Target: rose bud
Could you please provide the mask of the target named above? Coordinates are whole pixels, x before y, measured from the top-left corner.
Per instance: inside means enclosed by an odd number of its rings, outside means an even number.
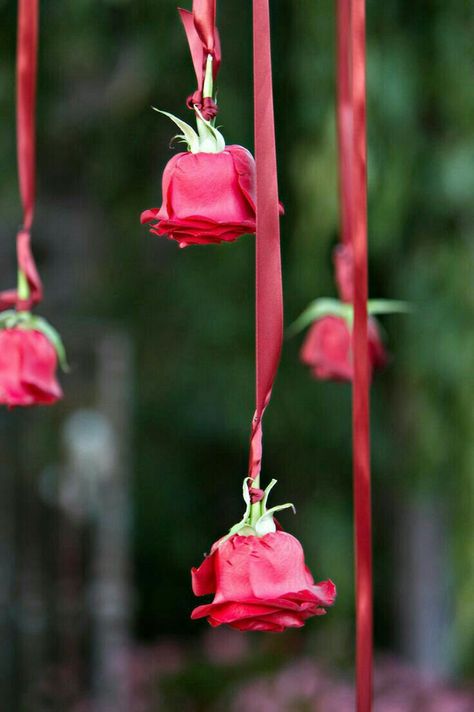
[[[235,241],[242,234],[255,233],[255,162],[249,151],[241,146],[233,145],[218,153],[193,152],[182,152],[174,156],[168,163],[164,171],[162,185],[163,200],[161,208],[144,211],[141,216],[141,223],[152,223],[150,232],[159,236],[166,235],[179,243],[180,247],[196,244],[209,244]]]
[[[353,377],[352,336],[349,326],[344,318],[335,316],[326,316],[315,321],[310,328],[300,352],[300,359],[306,365],[310,366],[315,377],[323,380],[330,379],[351,381]],[[375,319],[368,318],[368,340],[370,377],[374,368],[381,368],[387,363],[387,356],[379,334],[379,330]]]
[[[66,368],[64,348],[57,332],[42,318],[33,316],[28,312],[7,311],[0,314],[0,403],[10,407],[52,404],[62,397],[62,390],[56,378],[56,371],[58,362]]]
[[[213,602],[196,607],[190,616],[194,619],[206,617],[211,626],[226,624],[238,630],[281,632],[289,627],[302,627],[308,618],[325,614],[325,607],[334,604],[336,593],[335,585],[329,580],[316,584],[305,563],[303,550],[299,541],[290,534],[276,528],[272,513],[292,505],[283,505],[267,510],[266,503],[269,491],[274,484],[274,479],[267,488],[263,500],[252,504],[249,494],[245,495],[247,479],[244,483],[244,494],[248,508],[241,522],[230,530],[229,534],[216,542],[199,568],[191,570],[193,593],[198,596],[214,594]]]
[[[141,215],[141,223],[151,223],[150,232],[160,236],[166,235],[183,247],[194,244],[215,244],[234,241],[243,234],[255,233],[256,227],[255,202],[255,162],[249,150],[237,145],[226,146],[223,135],[214,127],[214,120],[206,120],[195,105],[197,132],[185,122],[167,112],[160,112],[172,120],[183,132],[176,137],[187,145],[187,151],[175,155],[166,165],[162,180],[162,207],[146,210]]]

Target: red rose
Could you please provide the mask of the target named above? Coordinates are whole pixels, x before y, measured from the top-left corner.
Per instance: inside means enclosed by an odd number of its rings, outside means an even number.
[[[311,367],[314,376],[319,379],[352,380],[353,376],[352,347],[352,335],[347,323],[343,318],[332,316],[326,316],[315,321],[311,327],[303,344],[300,354],[301,361]],[[386,364],[387,358],[379,333],[377,325],[373,319],[368,320],[368,339],[370,371],[372,375],[372,369],[382,367]]]
[[[160,236],[165,235],[177,241],[182,248],[192,244],[214,244],[233,241],[243,234],[256,233],[255,202],[255,161],[249,151],[241,146],[232,145],[217,153],[196,152],[182,152],[174,156],[168,163],[164,171],[162,184],[163,202],[161,208],[144,211],[141,216],[141,223],[155,222],[149,231]]]
[[[192,569],[192,584],[195,595],[215,594],[212,603],[195,608],[191,617],[195,619],[205,617],[212,626],[227,624],[236,629],[243,630],[280,632],[289,627],[302,627],[307,618],[326,613],[324,607],[332,605],[336,595],[335,585],[329,580],[315,584],[312,575],[305,564],[302,546],[296,538],[283,531],[275,531],[262,536],[244,536],[237,534],[215,543],[210,553],[198,569]]]
[[[45,335],[39,331],[14,328],[0,329],[0,403],[10,406],[27,406],[37,404],[52,404],[63,396],[55,375],[57,364],[57,355],[54,347]]]

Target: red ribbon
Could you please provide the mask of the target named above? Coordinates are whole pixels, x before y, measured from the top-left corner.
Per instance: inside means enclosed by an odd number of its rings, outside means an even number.
[[[194,25],[203,45],[204,50],[208,54],[214,54],[215,44],[215,34],[216,0],[193,0],[193,7]]]
[[[197,105],[206,120],[212,118],[217,114],[217,107],[213,100],[208,98],[203,99],[203,93],[206,63],[208,55],[213,56],[213,78],[216,82],[221,60],[221,50],[219,34],[215,23],[216,13],[216,0],[193,0],[193,8],[192,12],[184,9],[178,8],[179,13],[184,27],[190,50],[197,81],[197,90],[187,99],[187,106],[192,109]]]
[[[0,293],[0,310],[15,306],[19,310],[28,309],[42,299],[42,285],[34,261],[30,245],[30,233],[33,221],[35,197],[35,118],[38,33],[38,0],[19,0],[18,13],[17,58],[17,156],[20,192],[23,210],[23,223],[17,234],[17,255],[18,267],[24,274],[27,280],[30,292],[28,299],[24,300],[18,298],[17,289]]]
[[[349,23],[345,28],[340,26],[339,41],[345,43],[350,25],[350,54],[352,74],[353,145],[352,152],[352,188],[353,204],[352,241],[354,261],[354,316],[353,339],[354,372],[353,385],[353,456],[356,592],[356,666],[357,712],[370,712],[372,708],[373,620],[372,545],[371,512],[370,435],[370,384],[367,327],[368,272],[367,255],[367,156],[366,133],[366,50],[365,27],[365,0],[351,0]],[[343,0],[339,0],[340,18],[346,4]],[[341,73],[345,64],[344,57],[340,56],[342,62]]]
[[[337,117],[339,176],[339,185],[341,212],[341,234],[342,242],[346,245],[352,245],[352,163],[353,141],[353,118],[350,67],[350,38],[351,16],[351,0],[338,0],[337,7]]]
[[[279,211],[276,154],[273,105],[269,4],[268,0],[253,0],[254,103],[255,150],[256,164],[256,408],[252,423],[249,465],[249,475],[253,480],[260,474],[262,454],[262,418],[269,401],[281,354],[283,327],[283,305],[280,248]]]

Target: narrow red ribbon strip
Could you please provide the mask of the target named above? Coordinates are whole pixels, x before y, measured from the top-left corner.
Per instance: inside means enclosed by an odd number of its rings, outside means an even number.
[[[350,52],[351,0],[338,0],[337,5],[337,123],[338,139],[339,183],[341,214],[341,240],[346,245],[352,245],[352,172],[353,130],[352,92],[351,85]]]
[[[17,154],[20,193],[23,210],[23,221],[17,235],[17,255],[18,267],[24,274],[27,280],[30,292],[27,300],[19,299],[16,289],[0,293],[0,310],[15,306],[19,310],[28,309],[42,299],[42,287],[30,247],[30,233],[33,221],[35,197],[35,118],[38,33],[38,0],[19,0],[18,11],[17,62]]]
[[[370,461],[370,387],[367,330],[368,269],[367,258],[367,156],[366,133],[366,49],[365,26],[365,0],[351,0],[351,43],[350,52],[352,71],[353,139],[352,189],[353,193],[353,228],[352,237],[354,260],[354,316],[353,339],[354,370],[353,387],[353,454],[356,590],[356,666],[357,712],[370,712],[372,707],[373,619],[372,549]]]
[[[269,3],[265,0],[253,0],[254,106],[255,152],[256,164],[256,408],[252,424],[249,466],[249,476],[254,480],[260,473],[262,454],[262,418],[269,401],[280,358],[283,332],[283,307],[280,244],[278,191],[272,84]]]

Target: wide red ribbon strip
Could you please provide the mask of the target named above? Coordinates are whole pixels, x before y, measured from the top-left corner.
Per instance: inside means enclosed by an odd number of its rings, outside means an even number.
[[[30,248],[30,233],[33,221],[35,197],[35,117],[38,37],[38,0],[19,0],[18,9],[17,59],[17,155],[20,192],[23,210],[23,221],[17,235],[17,253],[18,267],[25,275],[30,293],[27,300],[20,299],[15,289],[0,293],[0,310],[14,306],[19,310],[28,309],[42,299],[42,286]]]
[[[192,109],[196,104],[202,112],[205,119],[212,118],[216,111],[214,101],[203,103],[203,93],[206,63],[209,53],[213,58],[213,78],[216,82],[221,60],[221,50],[219,34],[216,25],[216,0],[193,0],[193,7],[192,12],[184,9],[178,8],[179,13],[184,27],[190,50],[197,81],[197,90],[188,98],[187,105]],[[213,107],[209,113],[209,106]]]
[[[252,424],[249,466],[249,476],[254,479],[260,474],[262,454],[262,418],[269,401],[280,358],[283,332],[283,307],[280,244],[278,188],[273,103],[269,4],[268,0],[253,0],[254,123],[256,170],[256,408]]]
[[[366,131],[366,49],[365,26],[365,0],[351,0],[350,25],[350,53],[352,73],[353,140],[352,165],[352,186],[353,204],[352,241],[354,260],[354,316],[353,339],[354,372],[353,385],[353,460],[356,590],[356,666],[357,712],[370,712],[372,705],[373,621],[372,545],[370,451],[370,385],[367,328],[368,271],[367,218],[367,154]],[[347,27],[342,29],[343,34],[347,35]]]
[[[193,0],[193,14],[195,27],[203,45],[204,49],[207,54],[214,54],[215,44],[216,4],[216,0]]]

